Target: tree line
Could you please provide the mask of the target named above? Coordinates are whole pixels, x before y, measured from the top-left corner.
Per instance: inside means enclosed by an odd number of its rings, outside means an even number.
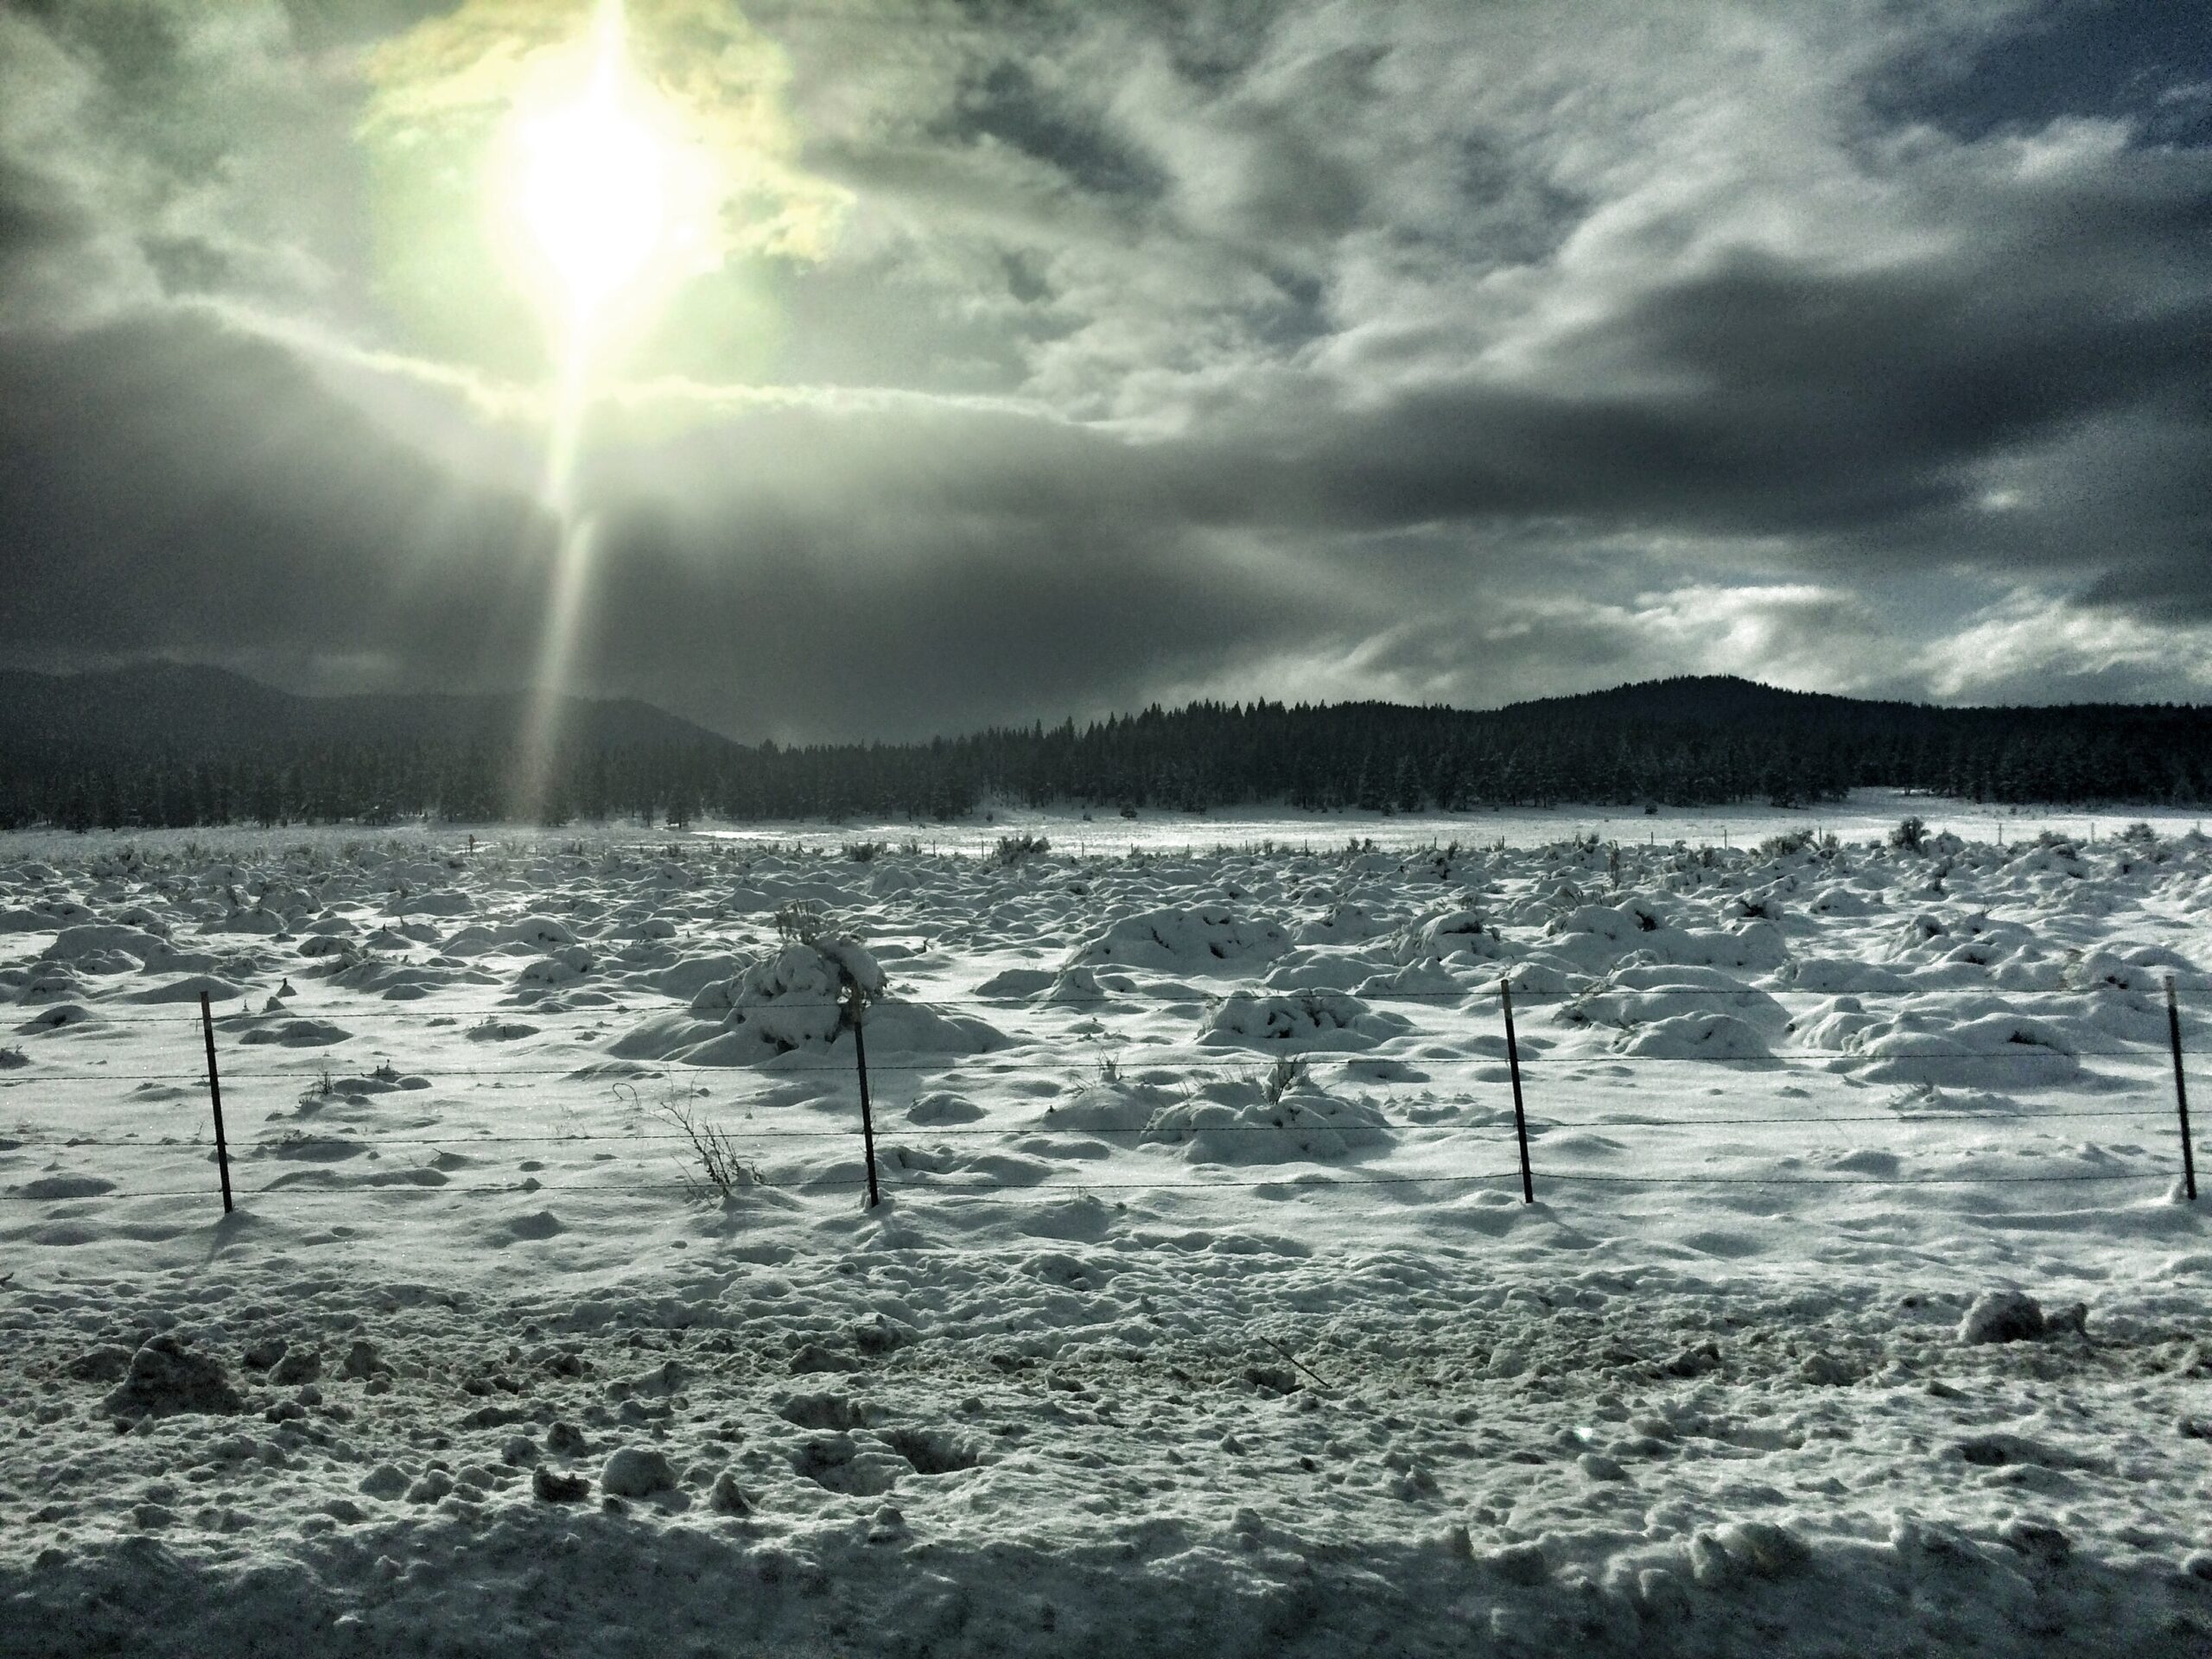
[[[1728,679],[1670,680],[1486,712],[1369,703],[1212,702],[902,744],[741,745],[670,723],[677,736],[587,736],[557,755],[536,815],[550,826],[577,821],[842,818],[925,821],[955,819],[995,803],[1137,812],[1274,804],[1301,809],[1407,812],[1576,804],[1686,808],[1745,801],[1809,808],[1861,786],[1896,786],[1998,803],[2199,804],[2212,799],[2212,709],[2145,704],[1970,710],[1807,696]],[[180,738],[83,741],[0,734],[0,825],[72,829],[513,818],[518,810],[515,745],[482,734],[380,732],[372,724],[359,735],[286,736],[199,744]]]

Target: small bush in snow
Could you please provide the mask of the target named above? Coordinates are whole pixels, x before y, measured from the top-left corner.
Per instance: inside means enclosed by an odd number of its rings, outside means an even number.
[[[1001,836],[997,842],[992,861],[1001,868],[1009,868],[1029,857],[1046,855],[1052,849],[1049,839],[1044,836],[1017,833]]]
[[[757,1166],[745,1160],[728,1133],[695,1112],[688,1103],[672,1100],[663,1105],[661,1113],[677,1126],[688,1140],[695,1170],[688,1166],[683,1173],[686,1184],[696,1197],[727,1199],[764,1182]]]
[[[863,841],[845,843],[842,853],[848,861],[861,863],[871,862],[886,849],[887,843],[880,841]]]
[[[1304,1080],[1307,1069],[1304,1061],[1290,1057],[1278,1057],[1262,1077],[1260,1084],[1263,1098],[1268,1104],[1279,1104],[1288,1092]]]
[[[1833,833],[1817,833],[1812,830],[1801,828],[1767,838],[1760,842],[1757,849],[1759,857],[1772,860],[1809,850],[1822,858],[1833,858],[1840,849],[1840,842]]]
[[[2120,832],[2119,839],[2125,842],[2145,844],[2153,842],[2157,838],[2156,830],[2145,821],[2138,821],[2128,825]]]
[[[1928,830],[1924,820],[1916,814],[1904,818],[1890,833],[1889,842],[1891,847],[1904,850],[1916,852],[1922,849],[1927,839]]]
[[[785,944],[812,944],[832,931],[832,920],[828,907],[820,900],[799,899],[786,903],[778,909],[773,918],[779,940]]]

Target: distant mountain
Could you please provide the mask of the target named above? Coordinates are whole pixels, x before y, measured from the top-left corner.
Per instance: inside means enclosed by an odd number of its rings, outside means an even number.
[[[48,823],[75,827],[324,821],[386,822],[426,813],[480,822],[516,813],[521,740],[530,708],[524,696],[378,694],[316,697],[289,695],[218,668],[152,664],[67,677],[0,671],[0,826]],[[550,819],[697,810],[745,752],[729,740],[639,701],[566,699],[562,710],[550,786],[538,810]]]
[[[508,744],[521,728],[527,702],[518,695],[362,694],[329,696],[297,696],[215,667],[158,663],[67,676],[0,670],[0,709],[5,709],[10,736],[130,752],[181,753],[207,757],[304,744],[396,742]],[[587,745],[613,747],[728,746],[728,740],[641,701],[565,699],[563,728]]]
[[[957,817],[988,801],[1188,810],[1249,803],[1391,811],[1552,803],[1709,804],[1746,798],[1808,806],[1865,785],[1891,785],[1999,802],[2212,802],[2212,709],[2159,706],[1954,709],[1787,691],[1732,677],[1667,679],[1481,712],[1387,704],[1196,703],[1093,722],[992,730],[919,745],[742,746],[639,702],[569,700],[540,811],[544,820]],[[390,820],[423,815],[476,822],[512,816],[524,698],[438,695],[296,697],[216,669],[158,664],[68,677],[0,671],[0,826],[53,823],[72,827]]]

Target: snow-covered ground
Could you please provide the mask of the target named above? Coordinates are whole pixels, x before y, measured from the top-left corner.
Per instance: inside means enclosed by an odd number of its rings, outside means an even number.
[[[1007,814],[950,832],[849,825],[664,836],[300,831],[0,839],[0,1653],[2206,1653],[2212,1641],[2212,1199],[2183,1201],[2164,985],[2177,980],[2193,1076],[2212,1077],[2212,849],[2187,815],[2017,816],[1875,795],[1818,819],[1843,845],[1755,850],[1808,816],[1141,818]],[[880,964],[890,984],[866,1020],[884,1205],[868,1211],[851,1039],[836,1002]],[[238,1211],[221,1213],[197,1014],[212,995]],[[1536,1203],[1522,1202],[1499,979],[1513,983]],[[1963,833],[1913,854],[1869,844],[1908,810]],[[692,1132],[729,1148],[732,1192],[702,1189]],[[1048,835],[1054,850],[1005,865],[976,854],[1007,833]]]
[[[1712,845],[1723,849],[1747,848],[1779,833],[1808,829],[1853,842],[1885,836],[1904,816],[1920,816],[1932,830],[2004,845],[2051,832],[2091,845],[2141,821],[2170,836],[2202,830],[2206,813],[2195,808],[2008,807],[1889,790],[1859,790],[1845,801],[1811,809],[1781,809],[1753,803],[1694,809],[1565,805],[1552,808],[1479,809],[1453,813],[1386,814],[1360,810],[1293,811],[1279,807],[1217,808],[1198,813],[1148,809],[1128,819],[1110,809],[998,807],[950,825],[890,820],[717,826],[700,833],[757,844],[829,849],[870,837],[944,853],[989,853],[1002,835],[1040,835],[1077,855],[1127,854],[1130,850],[1203,852],[1278,848],[1332,850],[1355,836],[1381,847],[1540,845],[1591,834],[1624,846]]]

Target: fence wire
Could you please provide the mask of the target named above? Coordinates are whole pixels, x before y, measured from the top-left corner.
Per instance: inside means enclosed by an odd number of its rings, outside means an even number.
[[[1462,1108],[1491,1114],[1480,1121],[1341,1120],[1301,1112],[1294,1093],[1277,1102],[1286,1116],[1270,1122],[1112,1124],[1057,1123],[1048,1117],[1010,1124],[889,1124],[875,1131],[877,1173],[893,1195],[1035,1204],[1101,1193],[1175,1194],[1260,1189],[1307,1197],[1369,1188],[1442,1190],[1494,1186],[1519,1190],[1523,1170],[1389,1174],[1317,1168],[1310,1157],[1295,1171],[1266,1175],[1142,1180],[1022,1179],[917,1166],[906,1159],[947,1143],[995,1140],[1019,1152],[1042,1137],[1128,1141],[1165,1149],[1215,1137],[1323,1135],[1351,1128],[1443,1144],[1478,1135],[1496,1141],[1514,1130],[1515,1115],[1503,1105]],[[1389,1088],[1452,1080],[1475,1071],[1474,1084],[1500,1085],[1511,1065],[1541,1078],[1568,1067],[1562,1079],[1579,1086],[1609,1081],[1650,1065],[1698,1064],[1748,1082],[1797,1071],[1849,1078],[1854,1066],[1934,1061],[1980,1067],[2111,1058],[2159,1066],[2212,1050],[2149,1038],[2133,1046],[2060,1046],[2029,1039],[1999,1049],[1917,1046],[1905,1032],[1904,1046],[1885,1051],[1795,1044],[1763,1058],[1722,1061],[1692,1053],[1551,1052],[1551,1038],[1524,1039],[1526,1052],[1440,1056],[1397,1056],[1342,1051],[1285,1055],[1306,1077],[1324,1068],[1340,1068],[1348,1084]],[[294,1066],[220,1069],[226,1085],[282,1085],[338,1104],[416,1095],[442,1083],[564,1082],[595,1085],[633,1114],[706,1110],[690,1084],[728,1077],[730,1070],[601,1054],[572,1065],[399,1067],[389,1059],[374,1070],[339,1075],[327,1058],[303,1058]],[[1993,1132],[2045,1125],[2125,1122],[2171,1133],[2175,1120],[2164,1107],[2028,1108],[2012,1111],[1915,1109],[1909,1097],[1885,1112],[1668,1116],[1634,1111],[1610,1117],[1526,1114],[1526,1132],[1538,1149],[1554,1131],[1659,1129],[1723,1136],[1738,1130],[1972,1123]],[[346,1036],[297,1048],[325,1048],[363,1033],[372,1039],[475,1019],[580,1042],[600,1039],[615,1020],[687,1013],[677,1004],[611,1003],[554,1007],[511,1002],[432,1008],[270,1007],[257,1014],[234,1010],[213,1024],[220,1048],[233,1054],[250,1045],[252,1033],[281,1030],[288,1020],[328,1021]],[[250,1173],[272,1160],[341,1159],[383,1147],[454,1154],[491,1146],[557,1149],[613,1145],[696,1153],[699,1135],[688,1122],[677,1133],[632,1127],[612,1134],[563,1126],[541,1134],[403,1131],[285,1129],[232,1142],[231,1159]],[[2171,1169],[2094,1169],[2061,1173],[1871,1176],[1682,1172],[1634,1175],[1537,1166],[1538,1185],[1637,1190],[1719,1187],[1880,1190],[1914,1187],[2107,1185],[2174,1182]],[[673,1193],[693,1198],[711,1189],[696,1172],[652,1181],[453,1181],[425,1165],[367,1182],[321,1179],[312,1167],[238,1190],[242,1200],[484,1198],[503,1195]],[[0,1050],[0,1094],[126,1085],[204,1089],[209,1078],[199,1052],[207,1028],[198,1017],[105,1009],[46,1028],[87,1034],[159,1030],[190,1037],[192,1058],[174,1070],[110,1071],[73,1055],[81,1070],[50,1071],[17,1048]],[[2098,1004],[2115,991],[2146,996],[2149,989],[2100,980],[2085,984],[1896,988],[1850,994],[1694,988],[1699,1001],[1768,1003],[1789,996],[1830,1001],[1843,994],[1864,1003],[2063,999],[2070,1008]],[[1275,1058],[1262,1047],[1197,1055],[1175,1044],[1115,1047],[1086,1033],[1085,1067],[1117,1066],[1119,1081],[1154,1088],[1193,1077],[1255,1074]],[[0,1134],[0,1151],[96,1150],[211,1157],[215,1144],[204,1130],[186,1140],[25,1131]],[[871,1063],[870,1075],[990,1079],[1071,1073],[1069,1062],[984,1056]],[[54,1191],[0,1191],[0,1204],[59,1206],[209,1198],[213,1186],[67,1192],[72,1174]],[[764,1141],[830,1147],[840,1156],[866,1143],[860,1122],[817,1128],[761,1127],[744,1120],[716,1125],[740,1147]],[[1128,1004],[1122,995],[1032,998],[976,996],[931,999],[931,1008],[1044,1012]],[[1599,987],[1574,992],[1513,991],[1523,1006],[1590,1006],[1605,998],[1667,1000],[1668,988]],[[853,1077],[850,1063],[774,1059],[744,1074],[763,1085],[814,1077]],[[793,1194],[864,1188],[869,1177],[794,1170],[761,1185]],[[1372,1001],[1471,1004],[1498,995],[1496,987],[1376,995]],[[683,1099],[646,1105],[638,1090],[653,1083],[685,1085]],[[842,1003],[781,1002],[777,1011],[827,1012]],[[1967,1158],[1993,1151],[1987,1143],[1948,1149]],[[1295,996],[1298,991],[1252,986],[1254,995]],[[1176,1000],[1221,1001],[1219,994],[1196,993]],[[1603,1030],[1611,1022],[1591,1020],[1580,1030]]]

